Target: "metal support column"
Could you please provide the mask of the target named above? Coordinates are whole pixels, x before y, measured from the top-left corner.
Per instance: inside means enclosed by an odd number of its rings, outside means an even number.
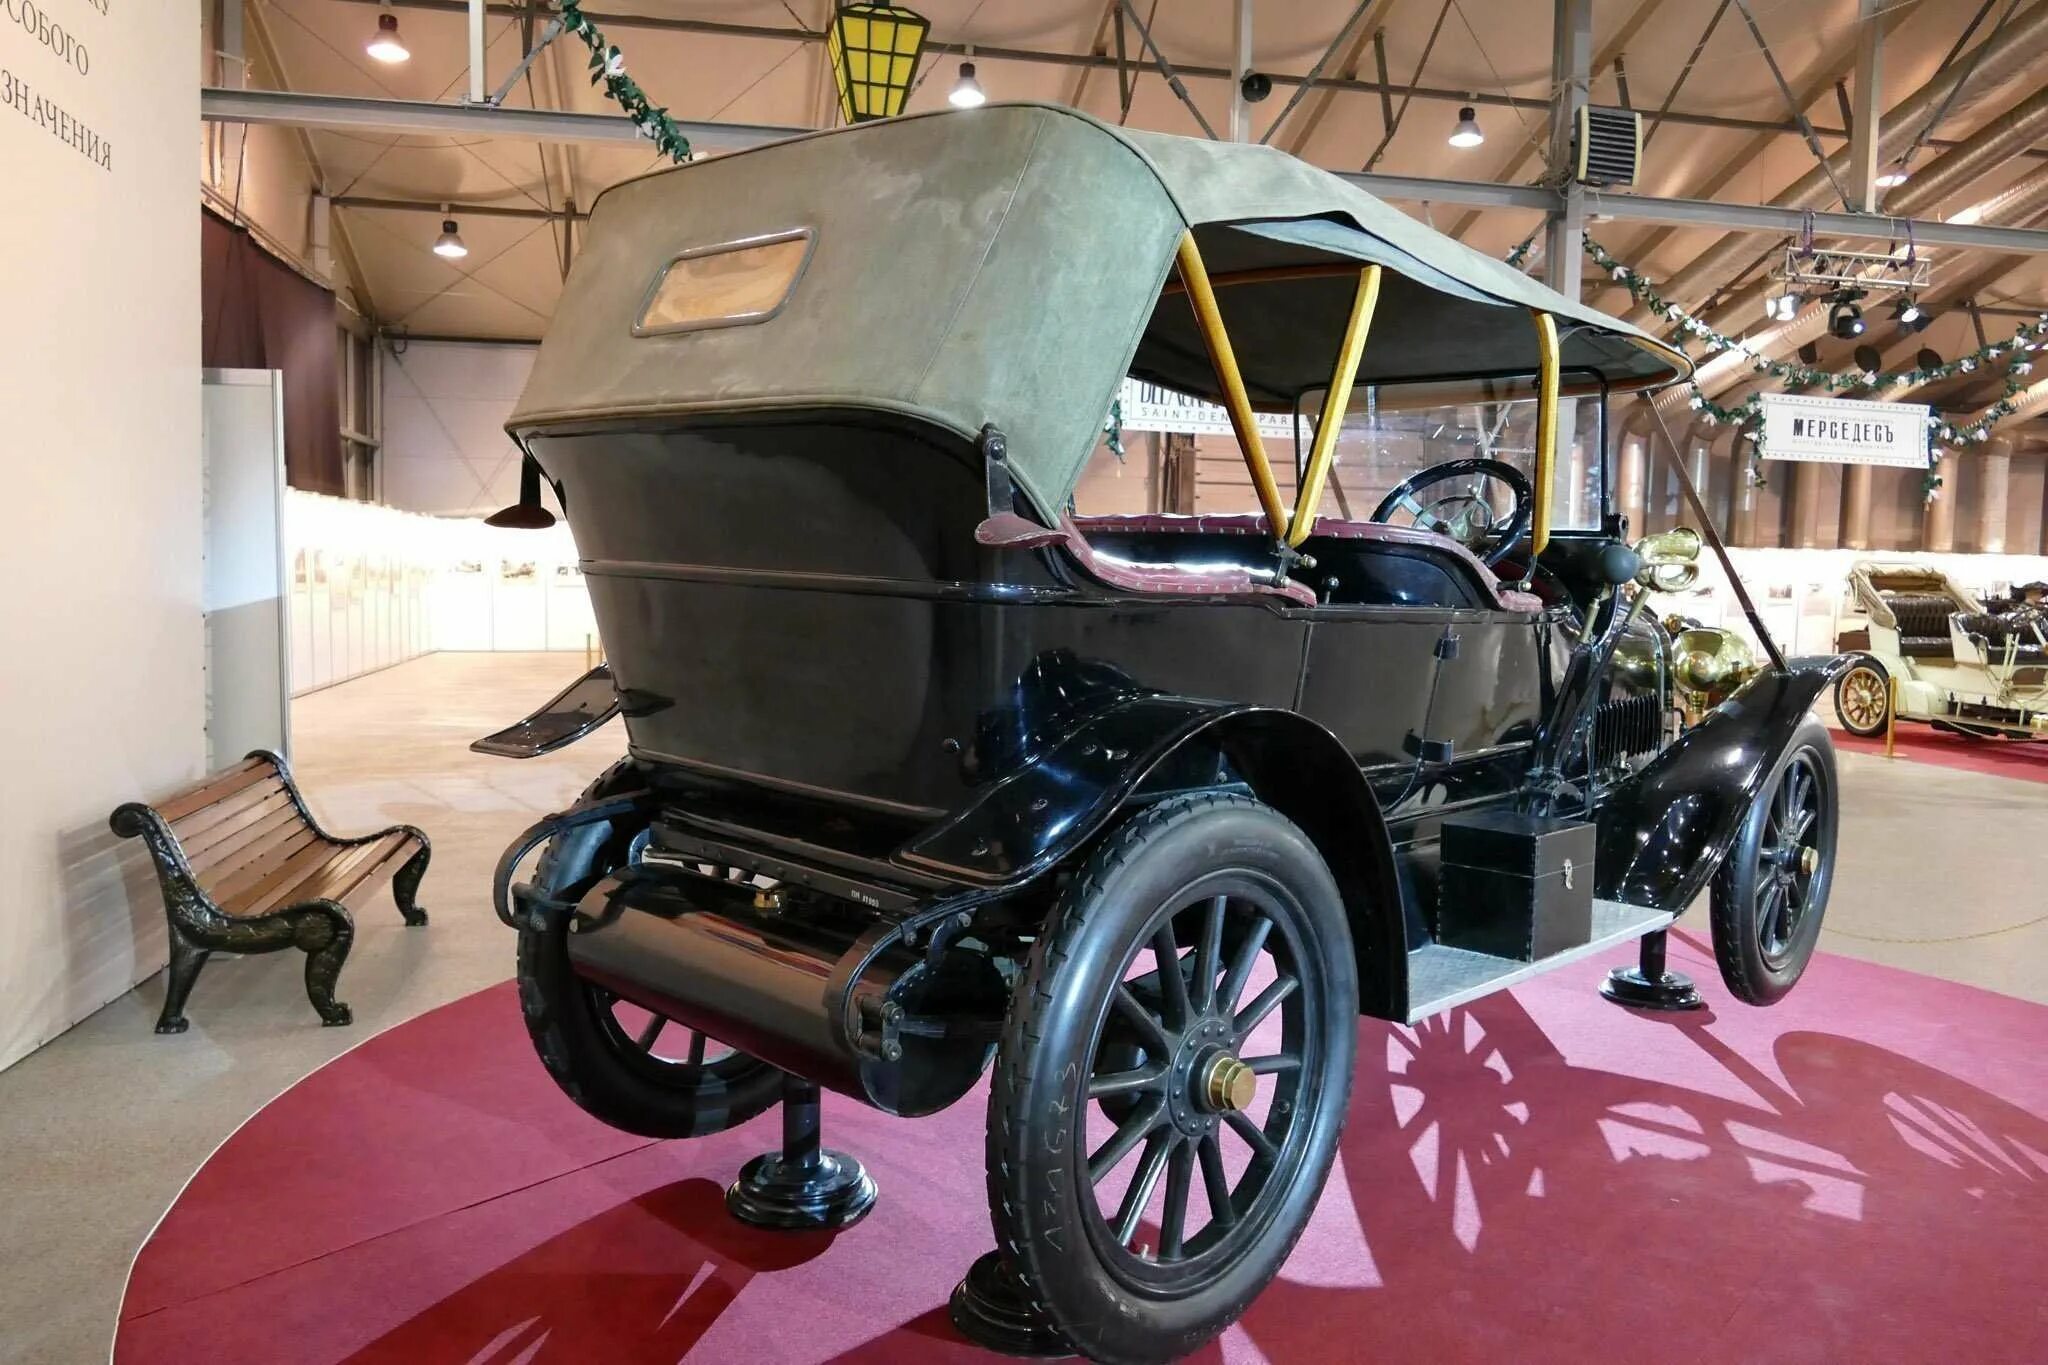
[[[2011,437],[2002,435],[1994,438],[1985,451],[1974,458],[1981,473],[1978,507],[1978,528],[1975,548],[1984,553],[2004,553],[2006,549],[2011,467],[2015,444]]]
[[[1866,213],[1876,213],[1879,199],[1878,168],[1879,125],[1883,109],[1882,68],[1883,25],[1879,16],[1886,0],[1859,0],[1853,117],[1849,122],[1851,137],[1850,173],[1851,207]]]
[[[486,0],[468,0],[467,25],[468,51],[468,101],[473,104],[488,103],[485,30],[486,14]]]
[[[1251,141],[1251,120],[1249,106],[1244,90],[1244,80],[1252,69],[1253,31],[1253,0],[1234,0],[1235,36],[1232,64],[1232,84],[1228,136],[1234,143]]]
[[[1588,102],[1592,56],[1592,0],[1555,0],[1548,177],[1561,193],[1561,203],[1546,219],[1543,268],[1545,282],[1568,299],[1578,301],[1582,296],[1583,239],[1586,210],[1584,189],[1571,174],[1573,142],[1577,110]],[[1576,439],[1576,403],[1559,403],[1554,427],[1557,449],[1572,450]],[[1556,488],[1539,490],[1540,507],[1558,501]]]
[[[1545,283],[1575,301],[1580,297],[1583,254],[1581,242],[1585,217],[1584,189],[1571,178],[1572,144],[1577,110],[1587,103],[1592,56],[1592,0],[1556,0],[1552,69],[1553,98],[1550,112],[1549,177],[1562,191],[1562,203],[1547,219],[1545,238]]]

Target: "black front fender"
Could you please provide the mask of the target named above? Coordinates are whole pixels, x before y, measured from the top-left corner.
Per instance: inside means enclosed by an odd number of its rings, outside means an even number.
[[[1393,849],[1381,812],[1355,761],[1330,731],[1293,711],[1156,695],[1127,696],[1081,719],[1039,755],[984,787],[973,800],[896,852],[894,859],[917,871],[978,887],[1018,890],[1082,851],[1131,799],[1238,782],[1301,827],[1323,855],[1344,894],[1358,954],[1361,1008],[1376,1017],[1406,1017],[1406,932]]]
[[[1848,657],[1790,659],[1786,671],[1764,671],[1625,782],[1611,790],[1598,812],[1597,895],[1629,904],[1680,913],[1707,887],[1739,832],[1742,821],[1817,698],[1852,662]]]

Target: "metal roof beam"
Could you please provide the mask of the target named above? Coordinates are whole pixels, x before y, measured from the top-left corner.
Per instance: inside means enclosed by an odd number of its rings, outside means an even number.
[[[202,120],[213,122],[248,122],[294,126],[338,127],[447,136],[496,136],[531,140],[633,142],[641,136],[625,117],[283,92],[208,88],[201,91]],[[1909,223],[1917,244],[2027,254],[2048,253],[2048,230],[1836,213],[1808,213],[1795,209],[1588,191],[1587,209],[1619,219],[1782,235],[1797,233],[1809,221],[1817,234],[1871,240],[1903,239]],[[1384,199],[1551,212],[1559,197],[1544,187],[1345,172],[1341,177]],[[708,147],[739,149],[797,136],[809,130],[717,123],[682,123],[684,134]]]
[[[606,30],[637,30],[703,34],[787,42],[825,42],[825,32],[807,28],[586,10],[585,15]],[[1021,49],[973,42],[976,60],[1112,69],[1118,65],[1116,58],[1105,54]],[[1546,97],[1508,95],[1502,92],[1414,86],[1413,97],[1450,104],[1513,108],[1547,114],[1550,105]],[[1673,110],[1662,116],[1670,124],[1761,132],[1799,134],[1799,125],[1789,120],[1754,119]],[[1412,87],[1356,77],[1340,78],[1325,76],[1315,82],[1317,88],[1373,94],[1408,92]],[[455,14],[467,13],[467,0],[389,0],[395,8]],[[1228,67],[1175,64],[1175,73],[1182,78],[1229,81],[1232,77]],[[969,44],[933,38],[927,40],[924,50],[927,55],[965,55]],[[1266,72],[1277,87],[1307,84],[1307,74]],[[507,0],[496,0],[487,6],[489,13],[517,16],[520,6]],[[1813,130],[1824,137],[1847,138],[1846,130],[1817,124]],[[1925,145],[1945,148],[1953,140],[1929,138]],[[2030,150],[2027,155],[2048,158],[2048,149]],[[345,0],[352,3],[374,6],[381,0]]]

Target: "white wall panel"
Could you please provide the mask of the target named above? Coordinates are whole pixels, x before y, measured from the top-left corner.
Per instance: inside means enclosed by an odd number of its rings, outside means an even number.
[[[10,513],[0,558],[10,585],[0,602],[0,1066],[5,1066],[158,969],[165,958],[164,920],[153,877],[137,843],[115,840],[105,822],[117,803],[167,792],[200,774],[204,760],[199,343],[199,218],[191,157],[197,122],[198,11],[178,4],[67,5],[61,18],[91,56],[83,73],[11,20],[0,24],[0,161],[9,189],[0,221],[0,460]]]

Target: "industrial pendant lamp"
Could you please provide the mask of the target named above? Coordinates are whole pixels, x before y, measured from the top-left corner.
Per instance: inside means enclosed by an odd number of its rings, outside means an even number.
[[[456,221],[451,217],[444,217],[441,232],[433,244],[432,251],[437,255],[450,260],[460,259],[468,255],[468,249],[460,235]],[[444,215],[448,213],[449,205],[443,204],[442,209]]]
[[[1448,139],[1449,145],[1462,149],[1480,146],[1484,141],[1484,135],[1476,120],[1476,112],[1473,106],[1462,106],[1459,111],[1458,122]]]
[[[1907,168],[1902,163],[1893,165],[1877,175],[1874,181],[1875,185],[1882,188],[1893,188],[1907,182],[1910,177]]]
[[[1800,301],[1799,296],[1787,290],[1769,296],[1766,300],[1766,317],[1773,321],[1786,322],[1792,320],[1796,317]]]
[[[843,121],[850,124],[893,116],[900,113],[915,80],[916,70],[930,28],[929,21],[913,10],[884,3],[841,3],[835,11],[827,32],[827,49],[833,72]]]
[[[960,64],[958,77],[948,97],[949,104],[957,108],[978,108],[986,102],[986,95],[976,78],[976,68],[972,59],[972,46],[966,49],[967,59]]]
[[[536,460],[530,455],[522,456],[518,501],[486,518],[485,525],[508,529],[544,529],[555,524],[556,518],[542,505],[540,491],[542,472]]]
[[[390,64],[403,63],[409,59],[410,54],[400,37],[397,17],[389,8],[388,0],[380,5],[376,30],[366,46],[367,54],[381,63]]]

